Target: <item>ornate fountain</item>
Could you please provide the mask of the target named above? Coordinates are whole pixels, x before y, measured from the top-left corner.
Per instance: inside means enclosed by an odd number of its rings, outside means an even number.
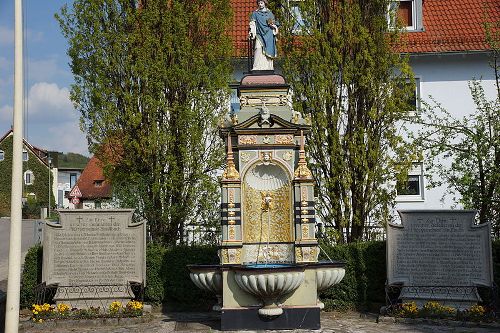
[[[294,329],[299,328],[320,329],[320,311],[324,306],[318,298],[318,292],[342,281],[345,272],[343,263],[318,263],[319,248],[315,233],[315,214],[314,181],[306,162],[304,137],[310,130],[310,123],[292,110],[289,98],[289,87],[282,76],[267,72],[244,76],[238,88],[241,112],[230,114],[220,125],[221,136],[226,141],[227,165],[222,178],[222,203],[221,207],[222,241],[219,253],[220,265],[190,265],[191,278],[198,287],[215,293],[220,301],[213,309],[221,310],[221,330],[254,329]]]

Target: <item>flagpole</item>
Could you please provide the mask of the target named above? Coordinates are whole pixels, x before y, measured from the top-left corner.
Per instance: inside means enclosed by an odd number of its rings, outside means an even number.
[[[9,255],[7,297],[5,323],[5,333],[18,333],[19,324],[20,290],[21,256],[22,205],[22,160],[23,130],[22,126],[23,122],[23,34],[22,7],[22,0],[15,0],[15,66],[14,89],[13,141],[12,172],[11,209]]]

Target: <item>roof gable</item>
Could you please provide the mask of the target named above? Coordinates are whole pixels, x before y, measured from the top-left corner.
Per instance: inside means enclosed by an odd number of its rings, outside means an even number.
[[[47,150],[31,145],[28,141],[23,138],[23,149],[26,149],[30,151],[37,159],[41,163],[48,167],[48,154]],[[0,139],[0,143],[4,141],[6,139],[11,136],[13,136],[13,130],[11,129],[5,133]]]
[[[107,199],[111,198],[111,186],[109,182],[104,175],[102,162],[95,156],[90,159],[78,180],[75,186],[76,187],[77,185],[81,193],[82,199]]]

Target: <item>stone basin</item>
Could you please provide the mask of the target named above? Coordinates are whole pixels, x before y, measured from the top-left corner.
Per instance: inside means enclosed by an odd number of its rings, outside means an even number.
[[[257,265],[250,265],[234,267],[236,282],[241,289],[259,298],[263,303],[263,307],[258,310],[259,314],[265,316],[280,316],[284,311],[278,303],[281,297],[295,290],[300,286],[304,279],[305,266],[273,264],[259,264]]]
[[[335,262],[325,261],[307,265],[308,267],[314,269],[316,273],[316,279],[318,295],[321,291],[325,290],[334,285],[339,283],[345,275],[345,262]],[[318,297],[317,303],[321,310],[324,308],[324,303],[319,300]]]
[[[190,277],[194,284],[199,288],[206,291],[211,292],[215,294],[218,300],[218,304],[213,306],[213,311],[221,311],[222,305],[222,276],[220,268],[220,265],[189,265],[187,266],[190,271]]]

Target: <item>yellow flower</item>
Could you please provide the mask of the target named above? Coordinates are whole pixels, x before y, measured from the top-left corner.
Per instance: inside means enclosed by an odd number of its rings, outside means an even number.
[[[59,313],[64,313],[70,310],[70,308],[67,304],[61,303],[60,302],[57,306],[57,309]]]

